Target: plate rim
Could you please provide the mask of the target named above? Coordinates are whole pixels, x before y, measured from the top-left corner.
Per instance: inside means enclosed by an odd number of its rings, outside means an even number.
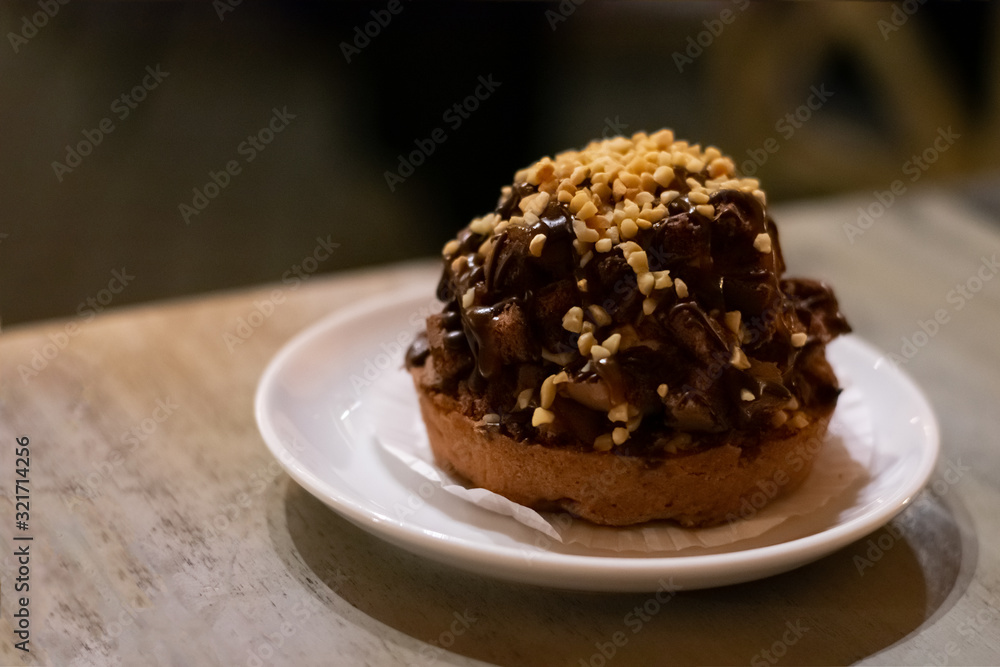
[[[665,568],[678,575],[697,572],[705,574],[760,562],[774,565],[791,561],[807,564],[811,558],[801,558],[804,552],[817,558],[835,551],[883,526],[912,503],[928,483],[940,454],[940,427],[932,406],[923,390],[904,370],[891,363],[886,354],[856,334],[843,337],[843,343],[855,346],[874,360],[874,371],[884,361],[892,367],[886,371],[904,384],[918,404],[923,418],[921,459],[915,472],[892,494],[904,496],[862,515],[812,534],[770,545],[713,554],[645,556],[640,558],[627,556],[570,554],[547,551],[531,551],[530,559],[518,548],[505,545],[485,544],[462,537],[429,534],[428,530],[363,505],[308,469],[280,439],[267,413],[269,390],[287,362],[300,350],[330,330],[356,320],[418,300],[433,301],[426,285],[419,282],[399,291],[376,294],[361,302],[337,309],[308,326],[286,341],[268,363],[258,382],[254,398],[254,410],[257,426],[268,449],[293,479],[334,511],[376,536],[431,558],[475,571],[480,569],[461,565],[471,556],[482,565],[492,564],[502,569],[513,557],[535,570],[535,575],[558,574],[564,579],[568,570],[586,570],[586,574],[620,573],[626,564],[631,578],[665,575]],[[465,558],[456,558],[455,546],[460,546],[466,551]],[[510,579],[498,570],[494,575]]]

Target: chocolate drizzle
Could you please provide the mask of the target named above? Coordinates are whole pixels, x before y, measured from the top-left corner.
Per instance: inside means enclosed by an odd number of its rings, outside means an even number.
[[[650,271],[667,270],[687,286],[688,296],[680,297],[674,289],[658,291],[656,311],[645,315],[636,277],[619,246],[595,255],[583,268],[574,247],[573,217],[566,205],[552,198],[532,226],[509,224],[490,239],[484,255],[477,252],[488,237],[465,229],[458,237],[459,250],[447,256],[437,295],[446,304],[444,313],[428,320],[429,353],[419,338],[407,356],[408,366],[420,366],[433,356],[441,390],[455,393],[464,385],[477,397],[467,410],[500,414],[502,428],[515,438],[538,438],[517,398],[524,389],[536,389],[544,377],[565,369],[573,387],[560,393],[552,409],[558,415],[543,444],[589,448],[597,435],[608,430],[607,409],[624,401],[636,409],[643,422],[618,452],[651,455],[678,433],[698,432],[703,443],[731,429],[763,429],[794,395],[808,408],[835,403],[839,390],[822,351],[827,342],[850,330],[829,287],[817,281],[780,279],[785,267],[774,223],[754,195],[736,190],[719,190],[709,199],[716,213],[712,219],[698,212],[683,186],[686,175],[680,168],[672,187],[682,194],[667,205],[667,215],[630,239],[646,250]],[[603,308],[612,322],[598,325],[593,335],[600,342],[615,332],[622,335],[618,354],[596,362],[577,353],[578,335],[563,328],[561,319],[572,306]],[[536,191],[532,185],[518,182],[502,197],[494,211],[503,221],[520,214],[519,202]],[[540,232],[547,236],[540,257],[529,252],[530,241]],[[743,326],[738,333],[727,326],[726,312],[740,311]],[[767,231],[773,250],[763,253],[754,247],[755,238]],[[733,347],[741,347],[750,367],[733,364]],[[805,331],[806,345],[794,347],[791,336]],[[663,397],[656,390],[664,383],[670,388]]]

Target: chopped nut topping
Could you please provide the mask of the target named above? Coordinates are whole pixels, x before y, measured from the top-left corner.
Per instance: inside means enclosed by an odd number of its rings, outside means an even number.
[[[787,402],[785,407],[790,410],[794,411],[799,409],[800,405],[796,397],[792,396]]]
[[[771,237],[766,233],[761,233],[755,237],[753,245],[755,249],[762,253],[770,253],[772,249]]]
[[[562,323],[563,328],[574,333],[580,333],[582,329],[583,319],[583,313],[582,308],[578,306],[574,306],[567,311],[563,318]]]
[[[648,264],[647,255],[645,251],[639,250],[641,251],[632,252],[628,257],[626,261],[633,269],[636,274],[648,273],[649,269]]]
[[[667,216],[689,207],[688,214],[716,219],[715,194],[724,190],[739,190],[766,207],[766,197],[757,179],[737,177],[734,161],[715,147],[676,140],[670,129],[650,134],[643,133],[592,142],[580,151],[570,150],[541,159],[516,173],[516,185],[503,187],[503,202],[515,196],[517,205],[501,204],[495,212],[475,218],[467,226],[478,238],[465,234],[446,243],[441,250],[458,284],[466,285],[471,272],[491,266],[491,257],[511,240],[521,244],[527,235],[527,251],[535,257],[562,261],[551,244],[556,242],[540,217],[558,206],[571,216],[573,259],[581,269],[596,258],[600,275],[606,274],[605,263],[617,271],[616,247],[634,273],[644,316],[653,316],[660,302],[674,304],[674,296],[661,291],[671,289],[679,300],[694,297],[685,281],[664,270],[650,271],[650,262],[660,266],[664,258],[643,247],[660,238],[658,232]],[[578,370],[604,366],[603,360],[643,341],[643,321],[627,324],[614,321],[605,309],[588,301],[587,272],[576,270],[577,299],[583,299],[582,305],[569,308],[561,319],[566,341],[576,339],[576,349],[554,353],[542,347],[541,355],[546,361]],[[546,378],[539,388],[527,388],[517,393],[517,408],[523,410],[537,404],[531,419],[534,426],[550,423],[556,418],[550,409],[557,395],[557,384],[570,380],[565,371]],[[621,426],[595,440],[594,449],[604,452],[624,442],[643,420],[637,406],[614,406],[608,418]],[[736,369],[747,370],[752,365],[740,346],[746,332],[739,309],[724,313],[712,312],[736,338],[730,362]],[[773,419],[808,424],[794,399]],[[754,237],[753,247],[763,254],[774,252],[778,243],[765,232]],[[478,303],[475,288],[470,288],[458,299],[465,309]],[[791,333],[791,346],[800,348],[808,342],[807,332]],[[690,443],[679,436],[669,442],[676,452]],[[747,388],[740,392],[741,400],[755,401],[755,393]],[[599,342],[594,333],[604,327],[613,332]],[[667,384],[657,386],[658,396],[667,399]],[[606,285],[594,287],[602,299]],[[509,230],[509,235],[502,245],[496,241]],[[557,291],[556,304],[565,297]],[[686,205],[678,209],[678,198]]]
[[[731,176],[735,172],[735,167],[731,159],[727,157],[719,157],[711,161],[709,165],[709,175],[713,178],[718,178],[727,175]]]
[[[745,354],[740,347],[734,347],[730,363],[738,369],[743,370],[750,368],[750,364]]]
[[[657,222],[667,215],[666,207],[662,204],[655,207],[644,208],[639,215],[639,220],[636,221],[638,226],[643,229],[648,228],[654,223]]]
[[[555,375],[551,375],[543,381],[540,390],[540,404],[542,408],[550,408],[554,400],[556,393],[555,383],[554,381]]]
[[[612,189],[612,193],[615,200],[620,200],[624,198],[628,189],[620,179],[616,179],[613,184]]]
[[[608,451],[612,449],[614,445],[614,442],[611,434],[602,434],[595,439],[594,448],[597,451]]]
[[[674,170],[669,166],[664,165],[657,168],[653,174],[653,178],[656,183],[664,187],[668,187],[675,177]]]
[[[624,171],[620,173],[619,178],[628,189],[637,188],[641,185],[641,180],[639,176],[634,173]]]
[[[570,202],[569,206],[571,213],[577,214],[582,209],[584,205],[591,202],[590,196],[588,194],[585,190],[579,190]]]
[[[679,191],[675,190],[666,190],[660,194],[660,199],[661,203],[665,205],[668,204],[675,199],[680,195]]]
[[[628,412],[629,403],[622,403],[614,406],[608,413],[608,419],[613,422],[627,422],[629,417]]]
[[[803,428],[809,424],[809,420],[807,416],[802,412],[796,412],[790,421],[791,426],[797,429]]]
[[[494,425],[498,425],[501,420],[500,415],[495,413],[488,413],[484,416],[483,421],[487,424]]]
[[[592,201],[588,201],[576,214],[579,219],[584,220],[590,219],[597,214],[598,210],[596,206]]]
[[[598,305],[590,305],[587,310],[595,324],[599,326],[605,326],[612,323],[612,319],[605,310],[605,309]]]
[[[725,312],[725,323],[728,329],[730,329],[734,334],[738,335],[740,334],[741,318],[742,316],[740,311],[737,310],[733,311]]]
[[[528,388],[523,390],[518,394],[517,401],[517,406],[518,410],[527,408],[534,394],[534,389]]]
[[[523,198],[519,203],[520,210],[527,215],[529,213],[540,216],[549,202],[550,196],[547,192],[541,191]]]
[[[478,255],[485,258],[491,250],[494,243],[494,237],[491,236],[486,239],[479,247],[477,251]]]
[[[532,255],[539,258],[541,255],[547,238],[545,234],[537,234],[532,239],[529,245],[529,250]]]
[[[621,238],[627,239],[631,239],[637,234],[639,229],[634,219],[628,219],[623,220],[620,226],[619,226]]]
[[[492,232],[497,221],[497,216],[493,213],[473,220],[469,225],[470,230],[478,234],[488,235]]]
[[[670,277],[669,270],[663,270],[661,271],[651,272],[655,280],[654,287],[657,290],[669,288],[673,285],[673,281]]]
[[[648,296],[652,292],[655,287],[655,278],[651,273],[645,272],[637,276],[637,281],[639,290],[644,296]]]
[[[468,308],[472,305],[474,301],[475,291],[475,287],[471,287],[466,290],[463,296],[462,300],[462,304],[463,308]]]
[[[592,345],[590,351],[590,355],[595,361],[599,361],[603,359],[609,358],[611,355],[610,351],[606,348],[600,345]]]
[[[788,417],[787,413],[783,410],[779,410],[771,417],[771,424],[776,428],[781,426],[788,421]]]
[[[532,416],[532,426],[537,427],[542,425],[551,423],[554,421],[555,417],[554,413],[542,407],[536,407]]]
[[[588,167],[581,165],[574,170],[568,180],[572,185],[577,186],[584,180],[586,179],[590,171]]]

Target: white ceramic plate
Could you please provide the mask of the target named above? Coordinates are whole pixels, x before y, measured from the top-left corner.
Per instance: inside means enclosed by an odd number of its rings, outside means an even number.
[[[840,380],[861,389],[872,412],[875,444],[866,481],[813,514],[794,518],[761,536],[714,549],[696,547],[670,554],[616,554],[556,543],[506,517],[479,508],[445,493],[435,493],[428,483],[376,446],[372,426],[380,419],[413,419],[413,414],[378,414],[372,394],[386,374],[400,372],[404,350],[435,304],[433,285],[424,283],[402,292],[367,301],[363,306],[334,313],[291,340],[271,362],[260,380],[256,396],[256,419],[266,444],[295,481],[344,517],[377,537],[427,557],[484,575],[562,589],[602,591],[651,591],[668,586],[692,590],[753,580],[788,571],[832,553],[884,525],[911,502],[927,482],[939,452],[938,426],[927,400],[913,382],[871,346],[853,335],[836,340],[827,351]]]

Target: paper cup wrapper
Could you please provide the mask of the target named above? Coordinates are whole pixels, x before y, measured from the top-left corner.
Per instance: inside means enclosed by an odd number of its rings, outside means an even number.
[[[748,517],[707,528],[684,528],[667,521],[654,521],[627,527],[599,526],[565,513],[539,512],[485,489],[472,487],[441,469],[435,463],[420,413],[418,400],[408,372],[389,372],[370,389],[375,414],[396,416],[392,419],[376,419],[375,438],[381,447],[412,470],[449,494],[489,511],[508,516],[558,542],[614,552],[667,553],[694,547],[709,548],[722,547],[762,535],[794,517],[813,513],[847,490],[869,468],[874,451],[874,436],[871,416],[859,390],[848,386],[841,394],[823,446],[816,458],[811,473],[798,488],[777,498],[760,509],[744,512]]]

